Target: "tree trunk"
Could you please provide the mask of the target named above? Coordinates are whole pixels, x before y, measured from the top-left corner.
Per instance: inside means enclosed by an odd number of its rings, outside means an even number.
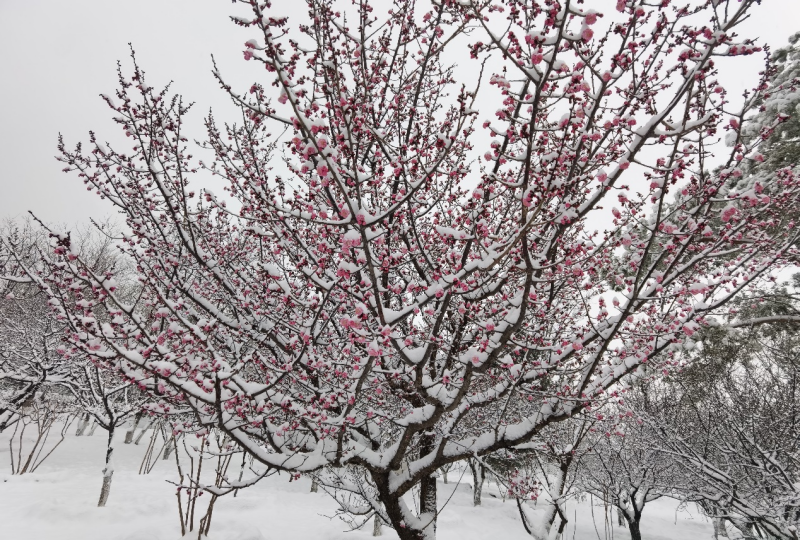
[[[142,415],[139,411],[135,416],[133,425],[129,431],[127,432],[124,440],[124,444],[129,444],[133,441],[133,437],[137,428]]]
[[[617,508],[617,515],[618,525],[621,526],[625,525],[625,521],[623,513],[621,509]]]
[[[448,483],[448,470],[446,469],[442,469],[443,481],[443,482],[446,486]]]
[[[726,530],[724,522],[721,518],[717,517],[713,517],[712,521],[714,529],[714,536],[715,540],[719,540],[722,538],[728,538],[727,530]]]
[[[388,474],[373,474],[372,477],[378,491],[379,499],[382,503],[389,522],[400,540],[435,540],[435,531],[430,527],[423,529],[424,525],[419,526],[419,521],[413,518],[413,513],[406,505],[402,498],[401,494],[391,491],[389,487]],[[410,518],[408,523],[406,517]]]
[[[471,458],[468,463],[473,475],[473,506],[480,506],[481,502],[482,488],[485,477],[485,468],[481,463]]]
[[[437,483],[435,475],[431,475],[423,477],[420,483],[420,516],[423,521],[423,526],[427,526],[428,529],[432,529],[432,534],[431,538],[435,537],[437,514]]]
[[[138,445],[148,429],[152,426],[153,422],[150,422],[143,427],[138,437],[135,438],[134,444]]]
[[[318,491],[318,484],[317,479],[316,477],[312,477],[312,481],[310,491],[312,493],[317,493]]]
[[[169,440],[166,444],[164,448],[162,456],[162,460],[168,460],[171,453],[171,452],[175,447],[175,440],[173,436],[173,439]]]
[[[372,536],[375,537],[382,536],[382,526],[381,519],[377,512],[376,512],[373,519],[374,523]]]
[[[75,436],[83,436],[84,433],[89,424],[89,413],[83,413],[76,430]]]
[[[113,438],[115,429],[113,423],[109,426],[108,435],[107,450],[106,454],[105,467],[103,470],[103,481],[98,507],[104,507],[106,504],[109,496],[112,478],[114,470],[113,467]]]
[[[632,540],[640,540],[642,539],[640,531],[639,522],[638,520],[630,520],[628,523],[631,539]]]
[[[569,456],[561,459],[558,470],[555,474],[548,474],[547,489],[550,501],[540,500],[544,504],[546,509],[541,519],[540,531],[544,538],[549,537],[557,516],[560,517],[559,532],[565,527],[567,522],[561,506],[569,470],[572,460]]]

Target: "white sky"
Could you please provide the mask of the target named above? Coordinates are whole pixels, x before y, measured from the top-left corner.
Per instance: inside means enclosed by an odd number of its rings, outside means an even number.
[[[76,175],[61,173],[62,165],[54,159],[58,132],[64,133],[68,146],[88,139],[88,130],[94,129],[102,141],[117,135],[118,128],[98,94],[112,94],[116,86],[116,60],[122,60],[124,72],[129,73],[129,42],[133,43],[139,64],[146,70],[149,84],[157,88],[173,79],[174,89],[198,105],[192,117],[192,136],[202,138],[200,119],[210,106],[223,118],[237,113],[210,74],[212,52],[228,81],[239,87],[253,82],[262,73],[253,69],[255,65],[242,61],[243,42],[255,35],[229,21],[228,16],[243,11],[228,0],[0,0],[0,219],[24,215],[29,209],[46,222],[70,224],[85,223],[89,217],[100,218],[113,214],[111,206],[86,190]],[[789,36],[800,29],[800,0],[764,0],[739,32],[741,36],[754,37],[776,49],[785,45]],[[724,66],[720,77],[733,96],[754,84],[764,58],[752,56],[728,69]],[[302,0],[276,0],[278,4],[289,1],[303,5]],[[587,0],[588,7],[597,0]]]

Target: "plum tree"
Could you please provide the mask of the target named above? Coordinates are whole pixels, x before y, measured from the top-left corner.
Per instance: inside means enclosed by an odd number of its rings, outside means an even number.
[[[617,392],[615,384],[644,365],[667,372],[677,360],[671,352],[743,290],[795,256],[797,232],[786,209],[798,204],[798,182],[791,168],[756,173],[771,178],[744,195],[729,189],[762,140],[740,138],[740,116],[717,77],[716,59],[752,54],[760,49],[734,32],[756,1],[713,0],[680,7],[669,1],[619,0],[602,14],[577,1],[461,0],[378,3],[307,0],[308,15],[284,16],[269,2],[239,1],[250,13],[232,18],[249,33],[243,53],[262,81],[239,93],[215,68],[214,74],[242,112],[242,123],[219,126],[209,114],[205,147],[216,156],[210,164],[193,158],[183,122],[191,107],[178,96],[148,86],[135,58],[132,77],[122,74],[116,95],[103,97],[131,144],[124,152],[91,136],[89,149],[58,144],[64,166],[122,211],[129,229],[119,247],[136,262],[142,291],[132,302],[118,297],[113,271],[97,272],[84,262],[65,233],[53,233],[54,263],[34,276],[69,327],[70,352],[88,355],[159,399],[161,408],[190,407],[201,425],[216,426],[263,465],[298,474],[345,466],[358,468],[364,481],[347,500],[353,514],[380,515],[403,540],[433,538],[437,510],[435,472],[444,465],[528,445],[547,426],[593,409]],[[225,198],[199,189],[189,178],[204,170],[226,182]],[[714,145],[725,132],[734,134],[718,172],[708,173]],[[417,486],[420,492],[419,514],[410,509],[402,496]],[[752,108],[767,85],[765,74],[742,108]]]

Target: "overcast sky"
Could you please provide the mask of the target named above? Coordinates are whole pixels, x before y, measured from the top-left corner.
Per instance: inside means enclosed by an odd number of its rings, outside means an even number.
[[[173,79],[174,89],[198,104],[193,119],[199,129],[201,116],[211,106],[224,116],[235,111],[210,74],[212,52],[231,83],[250,84],[258,74],[242,60],[243,43],[253,35],[229,21],[228,16],[242,11],[228,0],[0,0],[0,192],[0,218],[20,216],[31,210],[47,222],[68,224],[85,223],[89,217],[100,218],[113,214],[109,204],[88,193],[75,175],[60,172],[63,166],[54,159],[58,132],[63,133],[69,145],[87,138],[87,130],[94,129],[104,141],[118,130],[98,93],[112,94],[116,86],[116,60],[122,60],[126,69],[129,56],[128,43],[133,43],[139,64],[146,70],[149,84],[156,88]],[[785,45],[789,36],[800,29],[800,0],[763,0],[739,34],[757,38],[774,49]],[[752,86],[764,59],[751,57],[720,74],[728,89],[738,93]],[[280,0],[298,4],[301,0]],[[586,0],[589,7],[598,0]],[[196,129],[195,136],[202,137],[202,132]]]

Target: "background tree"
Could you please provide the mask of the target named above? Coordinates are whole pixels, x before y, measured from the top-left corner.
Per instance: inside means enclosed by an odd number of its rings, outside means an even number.
[[[627,407],[616,407],[605,410],[613,419],[600,426],[600,436],[596,438],[585,458],[581,461],[580,482],[584,490],[617,508],[620,521],[626,523],[632,540],[642,539],[640,527],[644,510],[647,504],[664,496],[676,496],[676,462],[668,455],[664,455],[661,447],[653,442],[657,440],[651,426],[646,424]],[[631,397],[627,403],[630,407],[634,402],[638,402],[634,409],[647,413],[649,408],[646,401]]]
[[[21,408],[32,403],[38,393],[67,378],[69,369],[57,351],[63,337],[62,325],[46,315],[49,311],[47,295],[30,283],[19,271],[15,260],[5,244],[0,244],[0,432],[11,426],[19,419]],[[37,264],[43,241],[42,235],[28,224],[19,227],[13,223],[6,223],[0,232],[14,248],[18,257],[31,266]]]
[[[108,498],[113,470],[113,439],[116,428],[125,423],[130,416],[141,411],[145,397],[107,366],[103,369],[94,364],[95,359],[82,354],[73,355],[64,345],[66,323],[52,312],[48,296],[31,277],[40,274],[52,252],[47,236],[29,221],[19,224],[9,222],[4,229],[1,257],[4,295],[0,300],[0,360],[4,369],[0,373],[0,393],[4,398],[0,414],[0,430],[16,422],[28,407],[32,421],[39,427],[39,436],[27,462],[17,464],[20,474],[36,467],[35,456],[40,455],[51,428],[58,424],[62,425],[62,438],[75,413],[82,415],[77,434],[81,436],[92,419],[108,433],[103,485],[98,506],[104,506]],[[130,281],[130,268],[116,252],[106,223],[93,228],[80,230],[75,241],[75,249],[93,272],[113,272],[125,285],[117,290],[120,299],[135,297],[137,288]]]
[[[794,167],[800,160],[800,120],[797,113],[800,100],[795,93],[786,91],[798,85],[798,77],[800,77],[800,32],[789,37],[789,45],[774,52],[770,58],[770,66],[775,72],[770,83],[770,92],[766,94],[760,104],[760,110],[754,117],[746,119],[745,138],[766,138],[759,161],[750,163],[757,169],[765,169],[773,171],[787,166]],[[779,115],[786,115],[786,120],[777,126],[772,125],[772,119]]]
[[[563,533],[569,520],[566,510],[566,504],[570,498],[576,497],[582,490],[580,475],[583,460],[592,447],[592,443],[596,438],[597,417],[585,412],[574,417],[567,421],[548,426],[536,440],[528,444],[526,451],[515,452],[520,457],[516,460],[508,460],[505,466],[511,465],[526,470],[527,475],[538,479],[535,504],[538,513],[530,512],[524,501],[525,497],[515,497],[524,527],[529,534],[538,540],[544,540]],[[490,458],[493,471],[501,468],[504,464]]]
[[[107,434],[107,441],[103,474],[103,481],[98,506],[102,507],[106,505],[109,496],[114,469],[113,455],[114,451],[114,436],[118,428],[123,425],[135,414],[140,412],[145,405],[146,398],[129,382],[120,380],[114,371],[101,368],[89,361],[71,358],[71,376],[68,388],[79,408],[90,416]]]
[[[706,329],[700,341],[691,349],[691,360],[686,369],[672,380],[659,399],[661,431],[660,442],[671,456],[681,463],[684,497],[701,501],[712,517],[729,522],[747,534],[766,534],[776,538],[795,538],[800,512],[800,494],[797,490],[800,434],[797,421],[800,408],[798,385],[800,351],[797,336],[797,324],[788,313],[795,312],[797,299],[791,287],[770,287],[765,293],[753,295],[739,301],[738,320],[731,325]]]

